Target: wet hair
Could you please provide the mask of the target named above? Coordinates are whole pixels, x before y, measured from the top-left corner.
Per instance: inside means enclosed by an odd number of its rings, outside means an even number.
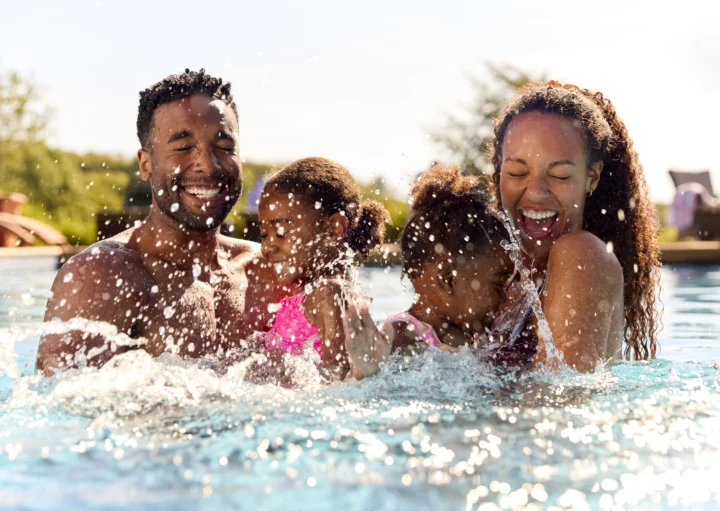
[[[642,168],[626,127],[611,102],[600,93],[556,82],[542,84],[530,84],[520,89],[516,98],[509,103],[496,123],[492,146],[493,180],[499,189],[503,139],[512,120],[521,114],[534,111],[561,115],[571,119],[584,136],[589,164],[603,162],[601,177],[596,189],[586,200],[583,215],[583,227],[606,243],[610,243],[622,267],[624,276],[625,358],[639,360],[654,358],[658,347],[659,312],[655,308],[659,274],[658,223],[649,196]]]
[[[295,161],[270,177],[265,184],[265,191],[271,190],[282,193],[290,193],[306,199],[308,203],[329,215],[341,212],[348,220],[347,243],[352,250],[363,256],[384,241],[385,222],[389,221],[389,214],[383,205],[376,201],[362,200],[360,188],[348,170],[340,164],[325,158],[312,157]]]
[[[469,258],[483,254],[489,249],[491,244],[509,240],[508,232],[499,219],[491,214],[488,207],[492,205],[487,186],[481,177],[463,175],[458,166],[446,166],[436,164],[418,179],[411,192],[412,207],[410,217],[401,236],[402,266],[403,274],[414,280],[420,273],[424,265],[440,256],[444,258],[464,256]]]
[[[222,78],[217,78],[205,73],[204,68],[197,72],[186,69],[184,73],[177,75],[171,75],[139,93],[140,99],[137,121],[137,135],[143,149],[149,151],[151,147],[150,142],[150,135],[153,125],[153,116],[156,109],[160,106],[177,100],[195,95],[201,95],[221,100],[229,106],[237,116],[237,109],[232,96],[230,83],[223,83]]]

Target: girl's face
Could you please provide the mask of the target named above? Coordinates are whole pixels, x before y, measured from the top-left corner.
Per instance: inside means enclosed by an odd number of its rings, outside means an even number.
[[[592,165],[588,165],[585,142],[573,119],[561,115],[538,112],[529,112],[517,116],[509,125],[503,142],[500,178],[500,191],[502,204],[520,234],[523,250],[530,258],[539,262],[547,261],[553,242],[564,234],[582,229],[584,207],[586,195],[597,186],[603,162]]]
[[[286,287],[296,282],[305,283],[321,275],[323,269],[338,257],[338,242],[343,239],[347,228],[347,221],[338,220],[339,214],[329,215],[312,207],[302,197],[288,193],[264,192],[260,200],[258,210],[262,242],[261,247],[263,255],[275,268],[279,283]]]
[[[424,272],[425,282],[417,292],[422,295],[430,290],[430,300],[426,300],[430,307],[434,307],[439,317],[450,325],[454,325],[464,330],[470,330],[474,332],[483,332],[485,328],[490,326],[494,313],[505,299],[505,285],[515,269],[506,251],[494,242],[485,253],[466,259],[456,258],[452,266],[444,265],[440,260],[429,263]],[[422,286],[426,291],[422,292]]]

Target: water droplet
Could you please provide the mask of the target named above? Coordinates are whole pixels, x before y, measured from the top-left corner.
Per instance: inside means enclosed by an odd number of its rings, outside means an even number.
[[[154,294],[158,293],[159,291],[159,289],[157,285],[153,285],[151,288],[151,293]]]
[[[164,190],[159,190],[157,193],[158,196],[162,196],[164,194]]]
[[[169,306],[167,307],[165,307],[163,311],[163,314],[166,319],[169,319],[173,317],[175,313],[175,309]]]
[[[119,278],[116,281],[116,287],[120,287],[123,283],[123,279]]]
[[[273,211],[277,208],[276,207],[275,204],[270,204],[269,207],[270,210]]]
[[[607,242],[606,247],[607,254],[608,253],[612,253],[614,249],[613,243],[611,242]]]
[[[213,224],[214,220],[212,217],[211,217],[206,220],[206,223],[208,226]]]
[[[321,202],[317,201],[315,203],[315,209],[321,209],[322,205]]]
[[[67,283],[71,281],[73,278],[73,274],[70,272],[69,272],[64,276],[63,281],[63,282]]]
[[[170,208],[171,212],[177,212],[179,209],[179,204],[177,203],[173,203]]]
[[[194,278],[198,278],[201,274],[202,273],[202,269],[199,264],[194,264],[192,268],[192,273]]]

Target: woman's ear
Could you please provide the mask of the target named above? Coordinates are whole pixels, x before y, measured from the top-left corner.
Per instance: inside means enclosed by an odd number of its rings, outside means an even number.
[[[592,164],[589,168],[588,176],[586,184],[586,193],[592,193],[597,187],[599,182],[603,167],[603,161],[599,161]]]
[[[140,178],[144,181],[149,180],[152,173],[152,166],[150,154],[149,152],[143,149],[139,149],[137,154],[140,170]]]
[[[452,263],[443,262],[437,264],[441,265],[436,278],[437,285],[447,296],[454,296],[454,288],[457,276],[457,271]]]
[[[340,238],[344,238],[349,228],[349,222],[346,216],[340,213],[341,212],[337,212],[329,216],[330,226],[330,230],[333,235]]]

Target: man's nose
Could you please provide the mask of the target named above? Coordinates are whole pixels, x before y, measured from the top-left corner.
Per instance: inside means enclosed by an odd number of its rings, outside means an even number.
[[[202,144],[198,147],[196,163],[196,168],[198,171],[205,172],[209,174],[212,174],[222,169],[214,147]]]

